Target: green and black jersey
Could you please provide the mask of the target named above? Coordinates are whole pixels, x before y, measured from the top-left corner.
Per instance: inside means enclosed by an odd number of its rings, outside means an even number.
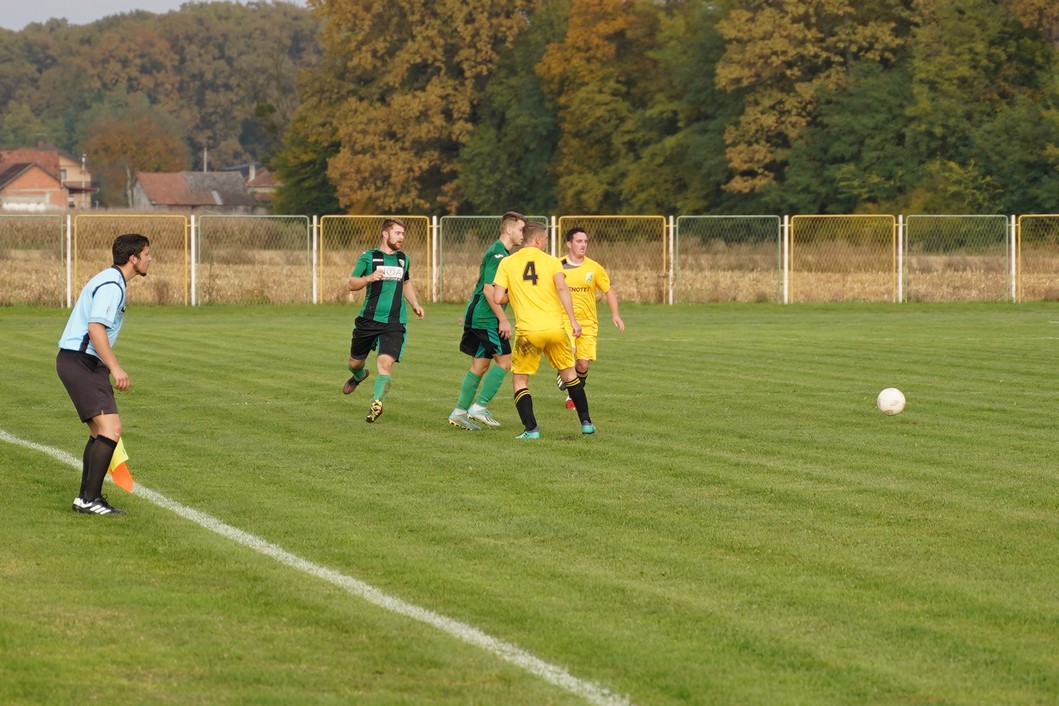
[[[496,240],[483,256],[479,272],[479,276],[465,311],[464,322],[465,327],[477,329],[495,330],[498,326],[498,319],[486,302],[484,292],[484,284],[492,284],[500,261],[509,254],[502,241]],[[506,304],[502,308],[507,309]]]
[[[377,249],[366,251],[360,255],[350,277],[363,277],[381,269],[384,273],[383,280],[372,282],[366,287],[365,301],[360,313],[361,317],[381,323],[406,323],[407,317],[403,294],[404,283],[409,280],[409,261],[407,256],[402,250],[389,254]]]

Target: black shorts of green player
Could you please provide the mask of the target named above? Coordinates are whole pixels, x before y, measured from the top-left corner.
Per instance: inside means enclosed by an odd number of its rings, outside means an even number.
[[[472,328],[465,325],[463,336],[460,343],[460,351],[474,358],[492,358],[498,355],[511,355],[510,341],[501,337],[497,329]]]
[[[379,322],[359,316],[355,319],[350,348],[350,357],[359,360],[366,359],[371,350],[377,350],[378,354],[392,357],[396,362],[400,361],[406,341],[406,325],[399,323]]]

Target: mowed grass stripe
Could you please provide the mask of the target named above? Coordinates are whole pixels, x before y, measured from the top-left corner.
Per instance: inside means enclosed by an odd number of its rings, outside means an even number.
[[[445,424],[468,360],[457,352],[459,307],[428,307],[428,319],[410,323],[411,338],[382,421],[365,425],[366,395],[341,396],[352,307],[133,309],[118,352],[142,383],[125,402],[128,440],[141,439],[136,454],[143,482],[296,553],[513,642],[643,703],[908,703],[913,701],[1035,703],[1055,700],[1057,500],[1054,454],[1056,372],[1042,362],[1058,351],[1040,332],[1054,306],[725,306],[699,307],[622,307],[628,330],[621,336],[606,323],[588,387],[599,438],[583,439],[546,370],[531,382],[545,438],[530,451],[511,438],[519,427],[507,384],[491,407],[506,427],[483,434],[461,433]],[[40,391],[50,360],[39,372],[30,353],[10,395],[42,399],[36,409],[56,420],[17,420],[63,448],[79,449],[61,392]],[[874,395],[887,384],[905,388],[910,409],[894,419],[874,411]]]

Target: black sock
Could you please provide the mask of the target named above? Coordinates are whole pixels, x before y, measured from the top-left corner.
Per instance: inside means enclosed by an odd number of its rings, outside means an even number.
[[[523,388],[515,392],[515,404],[521,420],[524,425],[526,431],[533,431],[537,429],[537,423],[534,415],[532,398],[528,388]]]
[[[589,405],[582,380],[581,381],[580,377],[567,384],[567,392],[574,404],[580,420],[582,424],[587,424],[591,423],[589,412]]]
[[[588,373],[586,371],[584,374],[578,373],[577,376],[583,386],[586,384],[586,381]]]
[[[86,488],[88,481],[90,457],[90,452],[93,447],[93,443],[97,437],[90,436],[84,448],[82,459],[82,473],[80,487],[78,496],[84,500],[90,500],[90,498],[86,498]]]
[[[112,457],[118,443],[100,434],[96,439],[89,453],[89,470],[85,493],[85,500],[92,501],[101,496],[103,483]]]

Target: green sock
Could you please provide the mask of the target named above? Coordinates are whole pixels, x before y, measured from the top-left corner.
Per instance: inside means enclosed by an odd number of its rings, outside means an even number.
[[[391,384],[391,376],[387,375],[378,375],[375,382],[373,399],[382,400],[388,392]]]
[[[482,378],[468,370],[463,380],[455,408],[464,410],[468,409],[474,397]]]
[[[492,365],[489,370],[483,378],[481,390],[477,403],[484,407],[489,404],[501,386],[507,373],[505,369],[497,365]]]
[[[364,379],[367,375],[367,371],[366,371],[363,366],[355,369],[351,367],[349,369],[352,374],[352,376],[358,383]]]

